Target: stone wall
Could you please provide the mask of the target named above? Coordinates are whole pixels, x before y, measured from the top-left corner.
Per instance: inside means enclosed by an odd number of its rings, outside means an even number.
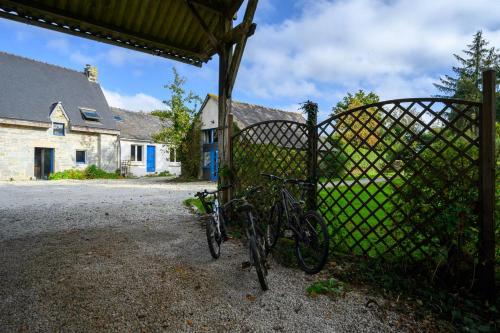
[[[20,180],[34,179],[34,155],[35,147],[48,148],[54,148],[54,172],[77,168],[84,168],[89,165],[94,164],[110,172],[114,171],[119,167],[118,156],[118,135],[96,133],[76,132],[69,129],[67,120],[63,114],[54,110],[51,116],[52,121],[65,123],[65,136],[59,136],[53,135],[53,127],[45,128],[0,124],[0,180],[7,180],[11,179]],[[76,150],[85,150],[87,154],[87,160],[85,164],[76,164]]]

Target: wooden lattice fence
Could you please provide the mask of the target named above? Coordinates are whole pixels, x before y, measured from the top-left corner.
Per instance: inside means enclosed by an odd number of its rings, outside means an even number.
[[[480,264],[478,277],[492,289],[491,276],[494,266],[494,240],[491,235],[494,223],[491,205],[494,201],[494,183],[493,161],[489,159],[494,150],[491,103],[481,103],[459,100],[435,98],[413,98],[388,101],[364,106],[335,115],[316,125],[313,120],[305,124],[287,121],[270,121],[253,125],[236,134],[232,140],[232,157],[234,181],[240,188],[264,182],[259,173],[271,173],[284,177],[296,177],[316,183],[316,190],[310,200],[328,223],[333,251],[369,257],[436,264],[454,260],[453,255],[463,259],[465,255],[473,262]]]

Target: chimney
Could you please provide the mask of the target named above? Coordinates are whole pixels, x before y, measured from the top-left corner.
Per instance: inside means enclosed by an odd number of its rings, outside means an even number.
[[[85,66],[84,73],[90,82],[97,82],[98,72],[97,68],[94,66],[90,66],[92,65],[88,64]]]

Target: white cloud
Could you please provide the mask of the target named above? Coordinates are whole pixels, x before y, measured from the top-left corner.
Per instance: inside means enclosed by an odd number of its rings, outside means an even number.
[[[432,84],[437,80],[439,75],[455,64],[452,54],[461,52],[477,30],[482,29],[491,46],[500,46],[500,1],[480,0],[395,0],[391,1],[375,0],[362,0],[316,1],[310,0],[303,3],[300,15],[295,19],[290,19],[276,25],[259,25],[255,35],[249,40],[237,87],[249,95],[255,95],[262,98],[287,98],[293,102],[316,97],[332,100],[331,96],[362,88],[374,90],[384,99],[388,98],[435,94]]]
[[[102,88],[109,105],[115,107],[121,108],[133,111],[145,111],[147,112],[159,109],[165,109],[165,104],[162,103],[162,101],[152,96],[143,93],[139,93],[132,95],[123,95],[118,92],[109,90]]]
[[[59,38],[55,39],[51,39],[46,43],[47,47],[56,51],[62,54],[68,54],[70,51],[70,47],[69,43],[66,39],[62,38]]]

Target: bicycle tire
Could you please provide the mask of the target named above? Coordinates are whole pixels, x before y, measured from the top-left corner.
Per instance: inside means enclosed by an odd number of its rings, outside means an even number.
[[[209,219],[206,223],[206,233],[209,250],[211,255],[214,259],[218,259],[220,256],[220,252],[221,238],[220,233],[218,236],[218,232],[216,227],[216,223],[212,215]]]
[[[267,276],[267,270],[264,263],[262,261],[261,254],[258,248],[255,237],[251,236],[249,240],[250,253],[252,257],[252,261],[256,269],[257,274],[260,286],[263,291],[269,290],[266,274]]]
[[[282,210],[280,203],[276,203],[270,210],[270,217],[269,222],[266,229],[266,235],[267,243],[271,249],[275,247],[279,238],[281,232]]]
[[[329,237],[328,230],[321,217],[316,211],[308,211],[300,217],[300,222],[301,228],[304,232],[303,238],[307,237],[309,239],[302,240],[299,235],[295,235],[296,247],[296,258],[301,269],[308,274],[315,274],[322,270],[328,258],[329,252]],[[312,256],[301,248],[300,244],[304,244],[306,248],[311,249],[314,247],[318,248],[313,250],[314,254]],[[312,258],[312,265],[310,262]]]

